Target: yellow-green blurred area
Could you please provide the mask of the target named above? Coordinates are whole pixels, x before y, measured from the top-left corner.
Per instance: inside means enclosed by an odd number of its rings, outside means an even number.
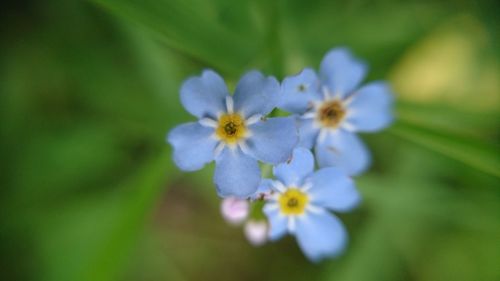
[[[9,1],[0,8],[0,132],[1,136],[0,245],[0,280],[94,281],[107,280],[288,280],[321,280],[356,281],[371,280],[500,281],[500,172],[499,5],[497,1],[357,1],[113,0],[83,1]],[[232,87],[246,70],[259,69],[280,79],[307,66],[318,68],[320,60],[330,48],[345,45],[371,66],[367,81],[389,79],[396,94],[396,123],[384,132],[362,135],[373,153],[373,164],[369,172],[355,179],[364,199],[358,210],[340,215],[350,234],[349,246],[343,256],[316,264],[306,260],[291,237],[255,249],[245,239],[241,228],[226,225],[219,213],[219,202],[212,180],[213,165],[194,173],[181,173],[171,161],[171,149],[165,142],[165,134],[175,125],[194,120],[180,106],[178,89],[183,80],[210,67],[221,73]]]

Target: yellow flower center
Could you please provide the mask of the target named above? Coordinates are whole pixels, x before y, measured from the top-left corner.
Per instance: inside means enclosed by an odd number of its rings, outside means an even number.
[[[244,119],[238,114],[234,113],[235,114],[225,114],[220,117],[218,122],[218,126],[216,130],[216,133],[219,138],[225,142],[230,144],[235,143],[245,136],[246,132],[246,128],[244,123]]]
[[[282,213],[288,215],[299,215],[304,213],[307,205],[309,201],[308,195],[296,188],[289,188],[288,190],[280,195],[278,200],[280,207]]]
[[[322,104],[318,110],[318,115],[317,117],[323,126],[332,128],[336,128],[341,122],[345,116],[346,112],[342,104],[339,100],[332,100],[334,101],[329,101]]]

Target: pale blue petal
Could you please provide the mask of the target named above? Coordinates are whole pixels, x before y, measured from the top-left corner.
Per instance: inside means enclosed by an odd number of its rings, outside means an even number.
[[[299,133],[299,145],[310,149],[315,145],[320,129],[314,126],[314,119],[310,118],[311,119],[304,119],[299,117],[297,120],[297,124]]]
[[[273,193],[273,180],[269,179],[262,179],[259,186],[257,190],[250,198],[250,199],[255,200],[263,198],[263,197],[269,195],[272,191]]]
[[[260,169],[256,160],[250,156],[242,152],[239,148],[233,149],[225,148],[221,154],[216,159],[216,164],[214,180],[219,196],[224,197],[232,196],[243,199],[249,197],[255,193],[259,186],[261,178],[261,174]]]
[[[219,112],[226,112],[225,101],[226,96],[229,95],[226,85],[221,77],[213,71],[209,70],[205,70],[200,77],[192,77],[186,80],[181,87],[180,94],[181,102],[187,111],[193,115],[200,118],[207,117],[215,118]]]
[[[270,207],[272,205],[270,204],[266,204],[263,209],[263,211],[265,214],[268,220],[270,226],[269,233],[269,238],[272,242],[273,241],[277,240],[284,236],[287,232],[287,226],[288,220],[286,217],[279,214],[279,209]]]
[[[322,97],[319,86],[319,80],[314,70],[307,68],[295,76],[286,77],[281,86],[281,92],[278,104],[278,108],[282,109],[289,112],[302,114],[310,107],[313,100],[320,100]]]
[[[289,161],[282,163],[278,165],[273,168],[273,172],[276,178],[282,182],[286,186],[292,186],[299,187],[303,184],[303,179],[313,172],[314,168],[314,158],[311,152],[307,148],[299,147],[294,149],[292,157]]]
[[[393,100],[393,95],[391,90],[387,84],[383,82],[375,82],[362,87],[354,93],[348,107],[349,112],[346,121],[351,124],[356,131],[362,131],[369,132],[376,131],[388,126],[393,120],[393,116],[391,111]]]
[[[310,178],[313,187],[309,191],[311,198],[311,204],[322,207],[328,208],[334,211],[342,212],[351,210],[359,204],[361,198],[355,186],[354,181],[338,168],[333,167],[329,167],[318,170]]]
[[[299,245],[304,254],[312,261],[317,262],[324,258],[336,256],[344,250],[348,240],[347,233],[343,225],[339,219],[333,215],[327,212],[318,214],[314,213],[309,213],[305,216],[297,219],[296,230],[295,234]]]
[[[237,85],[234,96],[234,108],[236,112],[240,112],[247,118],[254,115],[259,114],[265,115],[272,111],[276,107],[279,97],[280,86],[278,81],[273,77],[266,77],[261,73],[257,71],[250,71],[243,76]]]
[[[249,130],[251,135],[247,141],[247,144],[251,154],[259,160],[266,163],[277,164],[288,160],[291,156],[294,148],[298,142],[298,134],[294,117],[279,117],[277,118],[269,118],[249,126]]]
[[[323,59],[320,68],[320,78],[323,83],[328,86],[329,90],[334,94],[338,93],[343,97],[344,97],[356,89],[365,76],[367,71],[367,67],[365,63],[353,57],[350,51],[345,48],[336,48],[329,51]]]
[[[355,175],[359,174],[367,169],[371,160],[369,151],[359,138],[354,134],[341,129],[336,130],[336,131],[329,133],[326,139],[322,142],[317,144],[315,148],[315,152],[316,158],[320,167],[326,167],[333,166],[337,167],[349,175]]]
[[[212,136],[214,129],[205,127],[196,122],[189,123],[180,125],[171,130],[168,136],[168,142],[173,146],[173,157],[174,161],[179,168],[185,171],[192,171],[201,169],[205,164],[214,160],[214,151],[217,141]]]

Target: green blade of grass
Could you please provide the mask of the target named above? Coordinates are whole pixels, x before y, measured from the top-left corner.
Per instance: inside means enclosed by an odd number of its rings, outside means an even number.
[[[83,198],[66,206],[42,214],[41,225],[37,226],[37,230],[41,235],[40,241],[42,253],[44,257],[44,267],[43,280],[116,280],[127,263],[134,245],[143,230],[149,214],[164,190],[166,180],[173,169],[170,158],[170,154],[167,150],[150,161],[134,174],[130,179],[113,191],[93,197]]]
[[[449,130],[442,128],[429,127],[403,119],[399,119],[397,123],[393,125],[389,131],[396,136],[420,145],[459,161],[481,171],[495,176],[500,177],[500,165],[499,148],[497,145]]]
[[[217,8],[212,6],[206,7],[207,3],[200,1],[182,1],[178,0],[168,1],[147,1],[127,0],[123,1],[111,0],[91,0],[124,19],[138,24],[159,37],[172,48],[189,55],[212,66],[228,72],[238,71],[250,61],[261,46],[262,40],[259,40],[258,32],[249,32],[245,27],[245,30],[235,30],[224,24],[217,14]],[[242,14],[242,19],[248,16]]]

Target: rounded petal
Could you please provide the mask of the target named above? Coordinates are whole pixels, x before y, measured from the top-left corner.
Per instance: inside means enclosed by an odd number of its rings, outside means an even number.
[[[323,212],[318,214],[314,213],[309,213],[305,216],[301,217],[297,220],[296,231],[295,233],[299,246],[305,255],[312,261],[317,262],[324,258],[336,256],[343,251],[347,243],[347,233],[342,223],[338,218],[327,212]]]
[[[323,97],[319,91],[319,80],[314,70],[307,68],[295,76],[286,77],[281,86],[281,91],[278,103],[278,108],[282,109],[289,112],[302,114],[307,110],[313,100],[319,100]]]
[[[393,120],[393,116],[391,111],[393,100],[393,95],[391,90],[387,84],[383,82],[375,82],[362,87],[354,93],[348,107],[348,115],[346,121],[348,123],[357,131],[362,131],[369,132],[376,131],[388,126]]]
[[[280,117],[278,118],[271,118],[261,121],[249,126],[249,128],[251,135],[247,141],[247,144],[251,154],[260,161],[267,163],[276,164],[284,162],[290,158],[294,148],[298,142],[298,134],[294,117]]]
[[[233,149],[225,148],[216,159],[216,165],[214,177],[214,182],[217,188],[219,196],[224,197],[234,196],[241,199],[250,197],[258,189],[261,178],[261,174],[260,169],[256,160],[250,156],[242,152],[239,148]]]
[[[299,145],[304,147],[310,149],[313,147],[316,142],[318,135],[320,131],[319,128],[315,127],[314,124],[314,119],[308,119],[298,118],[297,120],[297,124],[299,135]]]
[[[349,175],[355,175],[359,174],[367,169],[370,163],[371,159],[369,151],[359,138],[353,133],[340,129],[329,133],[326,139],[322,142],[317,144],[315,148],[315,153],[319,167],[326,167],[333,166],[337,167]]]
[[[180,125],[171,130],[167,138],[169,143],[173,146],[173,158],[175,163],[181,170],[188,171],[193,171],[201,169],[205,164],[214,160],[214,150],[218,142],[217,140],[212,137],[215,129],[211,128],[205,127],[196,122],[189,123]]]
[[[218,74],[211,70],[205,70],[200,77],[192,77],[186,80],[183,84],[180,91],[181,95],[181,102],[186,110],[193,115],[200,118],[208,116],[213,118],[217,117],[217,113],[226,111],[225,102],[225,98],[229,93],[225,83],[221,77]]]
[[[313,174],[310,179],[311,179],[312,186],[309,192],[311,199],[311,203],[318,206],[327,208],[336,211],[342,212],[351,210],[359,204],[361,198],[356,188],[353,180],[340,170],[334,167],[329,167],[321,169]]]
[[[339,94],[343,97],[352,92],[360,83],[363,79],[367,71],[367,67],[365,63],[353,57],[350,51],[346,48],[336,48],[329,51],[322,60],[320,67],[320,77],[323,84],[327,85],[330,91],[334,94]]]
[[[314,158],[311,152],[307,148],[299,147],[294,149],[292,157],[290,161],[285,162],[278,165],[273,168],[273,172],[277,179],[279,180],[287,186],[294,186],[298,187],[302,185],[303,179],[314,171]]]
[[[261,73],[257,71],[250,71],[243,76],[237,85],[234,96],[234,110],[243,114],[247,118],[254,115],[259,114],[265,115],[272,111],[276,106],[278,101],[280,88],[279,83],[274,77],[266,77]]]
[[[268,219],[269,225],[269,240],[274,241],[279,239],[284,236],[287,232],[287,228],[288,220],[285,216],[280,215],[277,206],[274,205],[277,203],[272,203],[264,205],[263,211]]]

